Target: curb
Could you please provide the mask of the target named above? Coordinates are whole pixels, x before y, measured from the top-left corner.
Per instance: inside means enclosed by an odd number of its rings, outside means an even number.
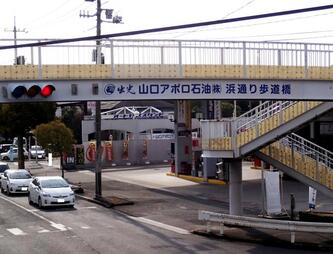
[[[178,178],[179,178],[190,181],[200,183],[207,183],[217,185],[225,185],[226,183],[225,181],[216,179],[207,179],[207,181],[203,178],[202,177],[198,177],[187,175],[178,174]],[[165,174],[168,176],[172,176],[177,177],[174,173],[169,172]]]
[[[76,198],[77,197],[84,200],[100,205],[107,208],[112,208],[113,206],[112,204],[107,202],[103,202],[94,198],[87,197],[82,195],[76,194]]]

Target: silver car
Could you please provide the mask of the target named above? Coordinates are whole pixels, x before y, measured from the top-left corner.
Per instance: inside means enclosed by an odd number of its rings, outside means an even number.
[[[75,201],[75,196],[73,191],[70,186],[65,179],[59,176],[42,176],[38,177],[35,177],[30,184],[28,189],[29,193],[28,198],[29,204],[37,204],[39,208],[51,206],[65,206],[74,207]]]
[[[23,169],[9,169],[4,172],[3,176],[1,176],[1,191],[2,193],[6,192],[8,196],[9,195],[13,193],[28,193],[28,187],[31,181],[32,181],[32,177],[30,173],[27,170]]]
[[[8,163],[4,162],[0,162],[0,188],[1,186],[1,179],[4,173],[7,169],[10,169]]]

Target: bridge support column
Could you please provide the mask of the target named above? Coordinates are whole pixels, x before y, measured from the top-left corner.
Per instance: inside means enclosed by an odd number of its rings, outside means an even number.
[[[204,119],[220,119],[222,118],[221,107],[221,101],[219,100],[207,100],[202,102],[202,110],[204,114]],[[203,177],[207,182],[208,178],[215,177],[216,175],[217,169],[216,165],[217,161],[217,158],[204,158],[203,161]]]
[[[242,215],[243,210],[242,205],[242,163],[241,159],[234,159],[232,160],[227,160],[226,163],[229,164],[229,213],[232,215]]]
[[[177,100],[175,114],[175,175],[182,174],[191,174],[192,164],[192,135],[191,128],[192,130],[191,123],[192,120],[191,115],[191,102],[183,100]]]

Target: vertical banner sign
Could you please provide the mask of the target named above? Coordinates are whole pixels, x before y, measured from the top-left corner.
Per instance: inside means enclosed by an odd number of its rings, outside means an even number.
[[[105,141],[104,144],[104,150],[105,152],[104,157],[106,161],[112,161],[113,156],[112,155],[112,141]]]
[[[214,100],[207,100],[207,119],[214,119],[215,114],[214,113]]]
[[[148,141],[146,138],[143,143],[143,158],[145,161],[148,157]]]
[[[91,162],[95,161],[96,159],[96,143],[94,142],[89,142],[88,149],[87,147],[86,154],[86,159]]]
[[[91,115],[95,115],[96,113],[96,102],[94,101],[88,101],[87,104],[87,108],[88,112],[91,112]]]
[[[221,105],[221,101],[219,100],[214,100],[214,119],[220,119],[222,118]]]
[[[311,187],[309,187],[309,208],[311,209],[315,209],[316,203],[316,198],[317,190]]]
[[[84,146],[82,145],[75,145],[75,158],[76,158],[75,160],[77,165],[84,165]]]
[[[177,122],[180,123],[185,123],[185,110],[186,112],[185,104],[185,100],[177,100],[178,105],[177,109],[178,107],[178,117]]]
[[[124,140],[123,143],[123,150],[122,159],[124,160],[128,160],[128,140]]]
[[[192,118],[191,101],[187,100],[186,102],[185,100],[185,125],[186,129],[191,131],[192,129]]]

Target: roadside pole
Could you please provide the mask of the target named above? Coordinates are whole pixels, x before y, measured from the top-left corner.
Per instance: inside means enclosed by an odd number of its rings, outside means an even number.
[[[99,200],[102,196],[102,183],[101,178],[102,180],[101,165],[101,103],[98,99],[96,102],[95,122],[96,154],[95,175],[95,198]],[[97,0],[97,10],[96,14],[97,20],[97,31],[96,35],[99,36],[101,35],[101,1]],[[101,64],[101,55],[100,40],[96,40],[96,51],[97,55],[96,64]]]

